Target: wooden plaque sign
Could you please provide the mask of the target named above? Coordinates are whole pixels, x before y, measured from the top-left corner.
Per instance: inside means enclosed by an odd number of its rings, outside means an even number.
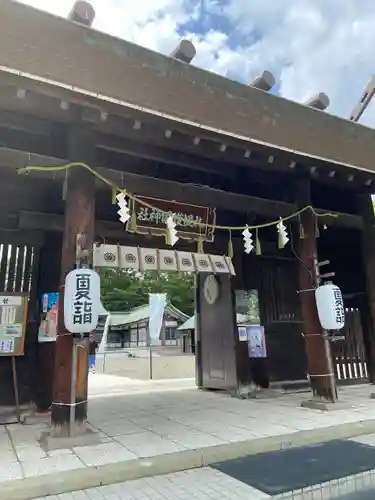
[[[205,241],[210,242],[214,242],[214,228],[206,226],[209,225],[214,225],[216,221],[216,209],[214,208],[200,206],[181,203],[174,201],[168,201],[156,198],[145,197],[137,196],[138,200],[143,201],[151,205],[156,208],[151,209],[141,204],[137,200],[131,204],[131,211],[135,212],[136,218],[136,227],[135,232],[141,234],[165,235],[166,221],[168,216],[174,214],[179,239],[197,240],[201,237]],[[204,225],[198,226],[193,223],[197,221]],[[130,231],[130,220],[127,224],[127,230]]]
[[[6,292],[4,293],[0,293],[0,356],[20,356],[24,355],[24,346],[26,329],[27,317],[28,296],[27,293],[16,293]]]

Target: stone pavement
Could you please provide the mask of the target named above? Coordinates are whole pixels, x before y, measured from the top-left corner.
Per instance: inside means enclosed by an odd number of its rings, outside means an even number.
[[[151,477],[63,494],[54,496],[42,497],[36,500],[194,500],[317,500],[339,499],[344,500],[373,500],[375,493],[375,470],[371,470],[364,473],[342,477],[299,490],[295,490],[273,496],[269,495],[218,470],[208,467],[191,470],[155,477]],[[371,447],[375,447],[375,434],[352,439],[347,442],[359,443]],[[350,457],[346,457],[346,461],[350,464]],[[308,476],[308,470],[304,473]]]
[[[307,394],[289,394],[270,399],[240,400],[221,393],[200,391],[193,388],[193,381],[189,380],[134,383],[123,378],[97,374],[90,376],[90,392],[89,417],[90,428],[100,437],[100,444],[49,451],[42,449],[38,440],[49,427],[46,423],[28,426],[12,425],[0,428],[0,497],[9,500],[21,500],[66,492],[201,467],[221,461],[256,453],[339,438],[346,438],[375,432],[375,400],[370,400],[371,386],[359,386],[340,390],[341,403],[329,413],[300,407],[301,401],[307,398]]]
[[[141,479],[95,488],[55,496],[44,497],[37,500],[257,500],[270,499],[271,497],[224,474],[208,467],[155,477]]]

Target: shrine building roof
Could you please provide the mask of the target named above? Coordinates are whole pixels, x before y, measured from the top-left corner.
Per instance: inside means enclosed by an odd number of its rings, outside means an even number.
[[[248,85],[244,85],[178,60],[111,36],[74,22],[48,14],[16,2],[5,0],[0,3],[0,81],[17,75],[34,82],[41,82],[55,90],[70,91],[83,100],[96,100],[99,106],[105,102],[120,107],[136,110],[205,131],[246,143],[275,148],[284,152],[374,173],[375,143],[375,130],[332,115],[326,112],[276,96]]]

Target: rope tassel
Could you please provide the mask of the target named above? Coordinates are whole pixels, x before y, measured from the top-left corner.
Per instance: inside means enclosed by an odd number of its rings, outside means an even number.
[[[117,204],[117,200],[116,195],[117,197],[117,192],[116,188],[112,188],[112,200],[111,202],[113,205]]]
[[[137,219],[136,214],[134,209],[133,208],[132,212],[129,229],[130,232],[136,232],[137,224]]]
[[[301,221],[301,219],[299,216],[299,235],[300,239],[304,239],[305,237],[305,233],[303,225]]]
[[[258,234],[258,230],[256,230],[256,255],[260,256],[261,255],[262,255],[261,243]]]
[[[167,228],[165,231],[165,239],[166,245],[171,246],[172,246],[171,235],[169,230]]]
[[[62,188],[62,199],[65,200],[66,200],[68,188],[68,170],[65,171],[65,176]]]
[[[232,234],[230,230],[229,232],[228,250],[228,257],[231,259],[233,259],[234,255],[234,252],[232,238]]]
[[[204,254],[204,245],[203,238],[201,237],[199,237],[197,243],[197,253]]]
[[[318,222],[316,219],[315,226],[315,234],[316,238],[319,238],[320,236],[320,231]]]

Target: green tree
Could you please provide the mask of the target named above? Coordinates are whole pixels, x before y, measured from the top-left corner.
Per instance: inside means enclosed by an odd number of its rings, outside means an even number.
[[[149,293],[166,293],[169,301],[177,308],[189,315],[194,314],[194,301],[195,275],[186,273],[166,273],[146,272],[142,273],[130,270],[101,269],[101,292],[103,304],[106,309],[110,311],[128,311],[136,307],[147,304]]]

